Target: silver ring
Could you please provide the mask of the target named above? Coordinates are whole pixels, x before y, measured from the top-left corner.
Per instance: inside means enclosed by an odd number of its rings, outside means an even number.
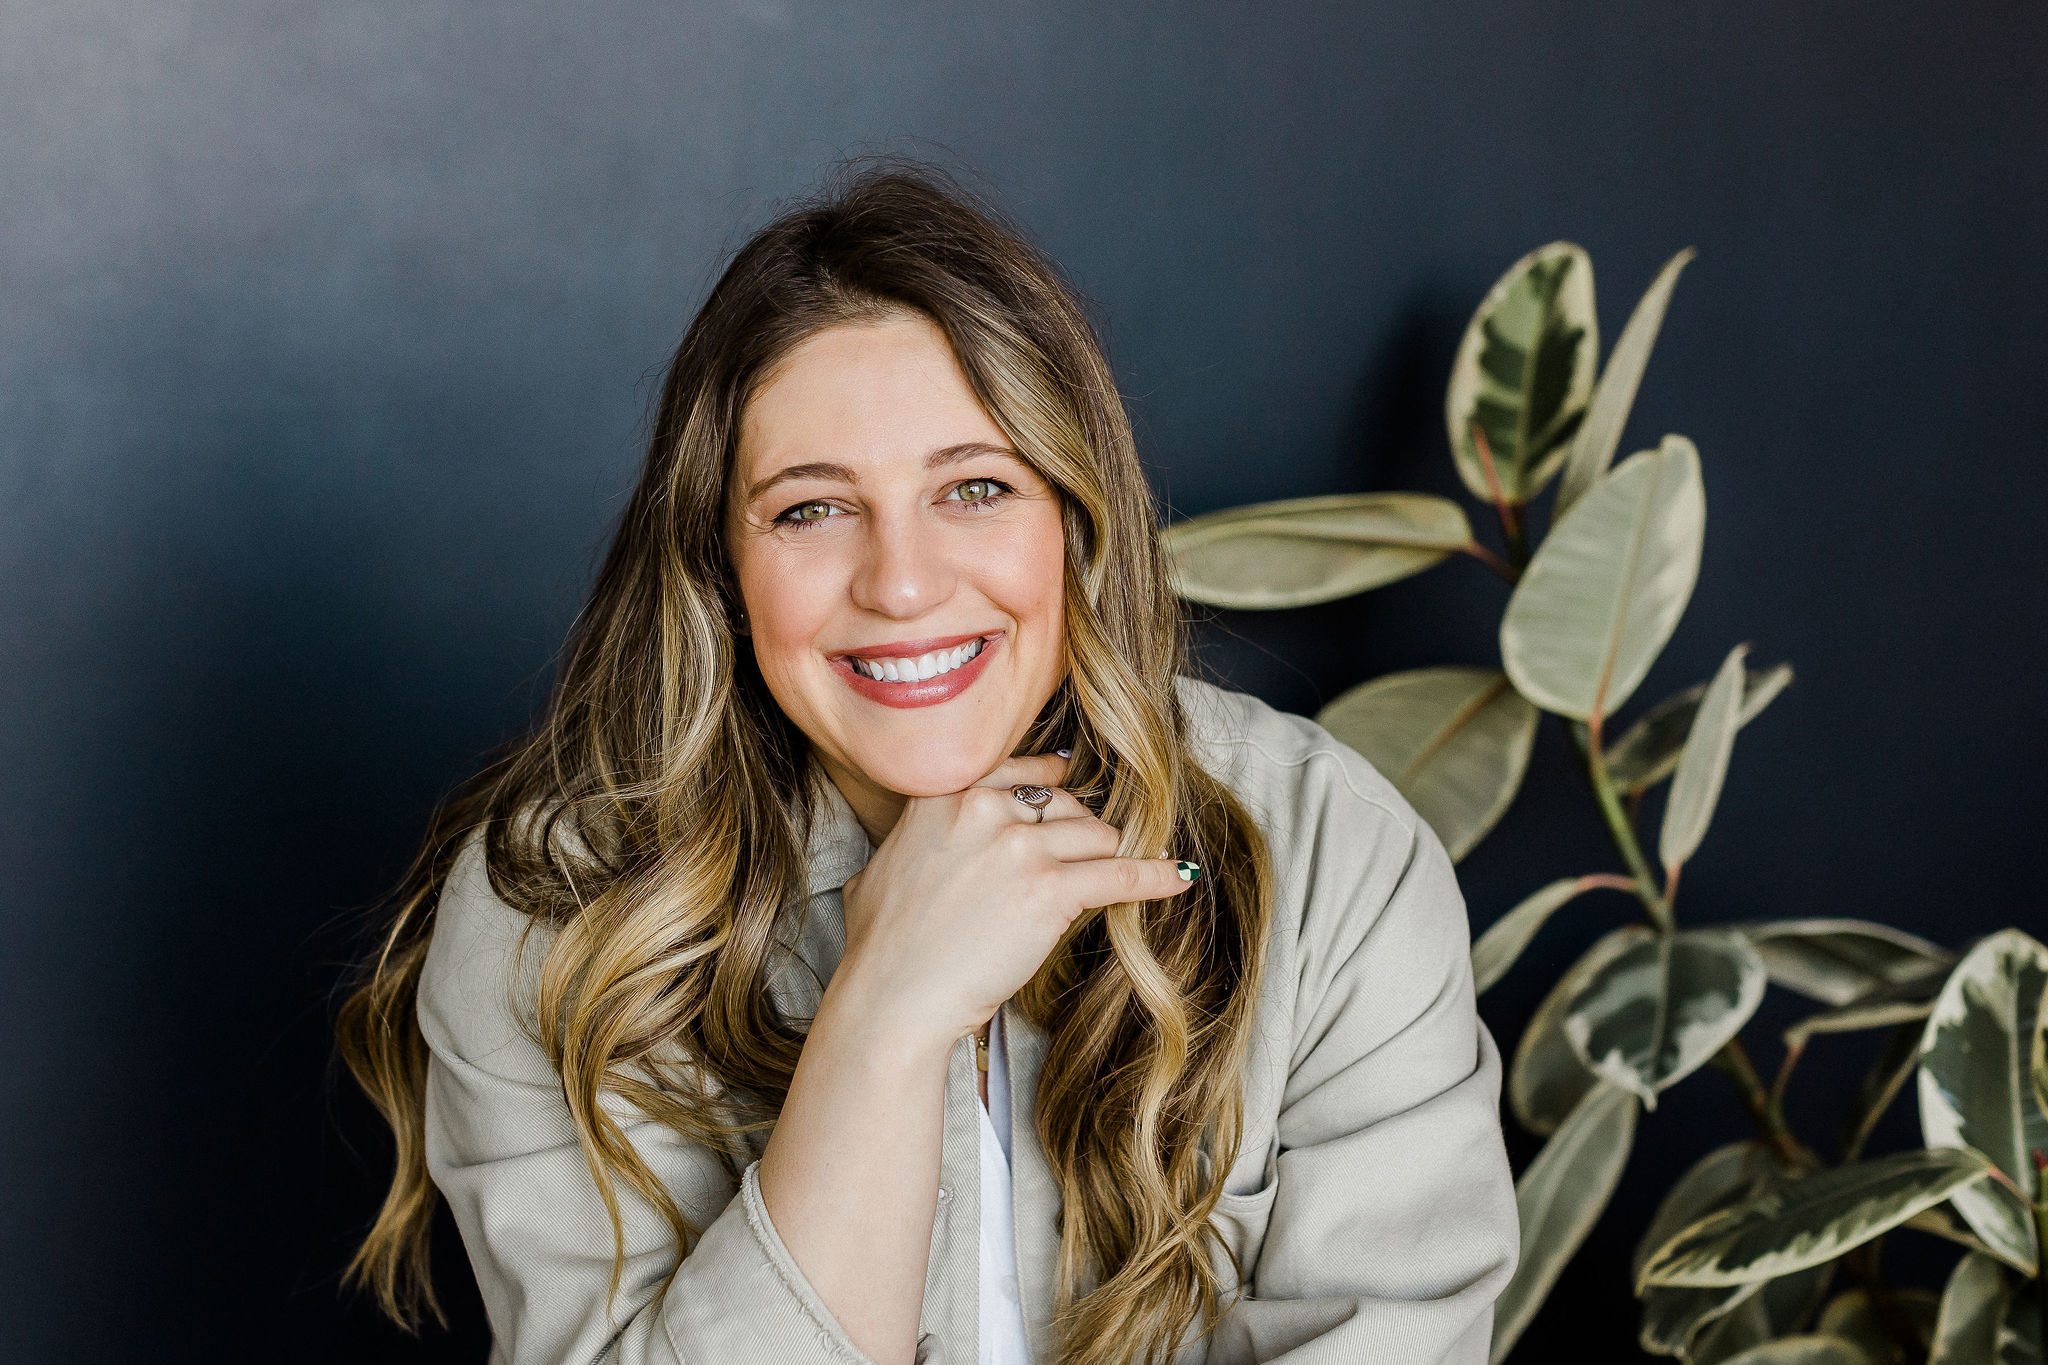
[[[1016,800],[1033,810],[1036,816],[1035,823],[1043,823],[1045,809],[1053,799],[1053,791],[1047,787],[1031,784],[1018,784],[1012,786],[1011,791]]]

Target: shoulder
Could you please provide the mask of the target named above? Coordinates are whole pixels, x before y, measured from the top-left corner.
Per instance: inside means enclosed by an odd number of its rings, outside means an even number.
[[[1284,807],[1289,814],[1305,803],[1345,805],[1360,817],[1411,835],[1420,821],[1406,799],[1370,762],[1311,718],[1278,710],[1258,698],[1186,675],[1176,677],[1176,687],[1189,720],[1190,735],[1206,768],[1244,797]]]
[[[482,829],[467,836],[439,894],[429,948],[420,977],[417,1012],[423,1035],[435,1052],[497,1071],[531,1071],[533,1060],[540,1060],[542,1072],[524,1078],[545,1082],[552,1074],[533,1039],[534,1002],[537,995],[539,969],[553,931],[507,903],[494,891],[486,864]]]
[[[1464,904],[1449,860],[1435,834],[1388,779],[1360,754],[1310,718],[1278,710],[1254,697],[1183,675],[1176,680],[1198,761],[1244,803],[1270,845],[1275,882],[1274,930],[1298,938],[1306,972],[1316,960],[1332,966],[1372,939],[1401,956],[1462,959],[1469,941]]]

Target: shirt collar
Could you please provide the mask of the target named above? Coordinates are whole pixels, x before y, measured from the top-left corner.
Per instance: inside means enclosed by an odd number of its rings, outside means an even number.
[[[805,845],[809,895],[814,896],[838,889],[865,865],[874,850],[852,807],[813,754],[808,761],[807,780],[811,820]]]

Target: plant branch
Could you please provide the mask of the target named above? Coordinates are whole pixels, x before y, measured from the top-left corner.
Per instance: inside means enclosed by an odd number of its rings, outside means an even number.
[[[1923,1338],[1917,1325],[1906,1312],[1880,1270],[1883,1239],[1881,1235],[1853,1249],[1844,1256],[1844,1263],[1863,1290],[1878,1324],[1902,1351],[1902,1359],[1908,1362],[1925,1362],[1931,1343]]]
[[[1519,575],[1507,562],[1475,540],[1459,547],[1460,551],[1477,559],[1489,569],[1511,586],[1518,582]]]
[[[1770,1106],[1782,1122],[1782,1104],[1793,1070],[1803,1053],[1807,1040],[1802,1037],[1798,1041],[1788,1044],[1780,1066],[1773,1081],[1769,1095]]]
[[[1739,1039],[1732,1039],[1712,1058],[1712,1064],[1731,1080],[1756,1123],[1762,1136],[1787,1169],[1803,1172],[1819,1169],[1821,1163],[1793,1134],[1771,1102],[1771,1097]]]
[[[1509,560],[1517,577],[1530,558],[1526,532],[1515,505],[1507,496],[1499,476],[1498,468],[1482,426],[1475,420],[1472,430],[1474,444],[1489,491],[1489,498],[1500,522]]]
[[[1633,824],[1622,807],[1619,796],[1607,771],[1602,751],[1599,717],[1588,722],[1585,755],[1588,775],[1607,827],[1633,878],[1633,889],[1655,925],[1663,932],[1670,932],[1675,926],[1669,901],[1658,892],[1655,880],[1640,845]]]

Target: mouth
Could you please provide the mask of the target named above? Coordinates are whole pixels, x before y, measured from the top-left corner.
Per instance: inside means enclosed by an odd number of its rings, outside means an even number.
[[[1004,631],[983,634],[891,643],[878,649],[838,655],[831,660],[835,670],[854,690],[868,699],[899,708],[938,704],[962,693],[986,668],[987,662],[1004,638]]]

